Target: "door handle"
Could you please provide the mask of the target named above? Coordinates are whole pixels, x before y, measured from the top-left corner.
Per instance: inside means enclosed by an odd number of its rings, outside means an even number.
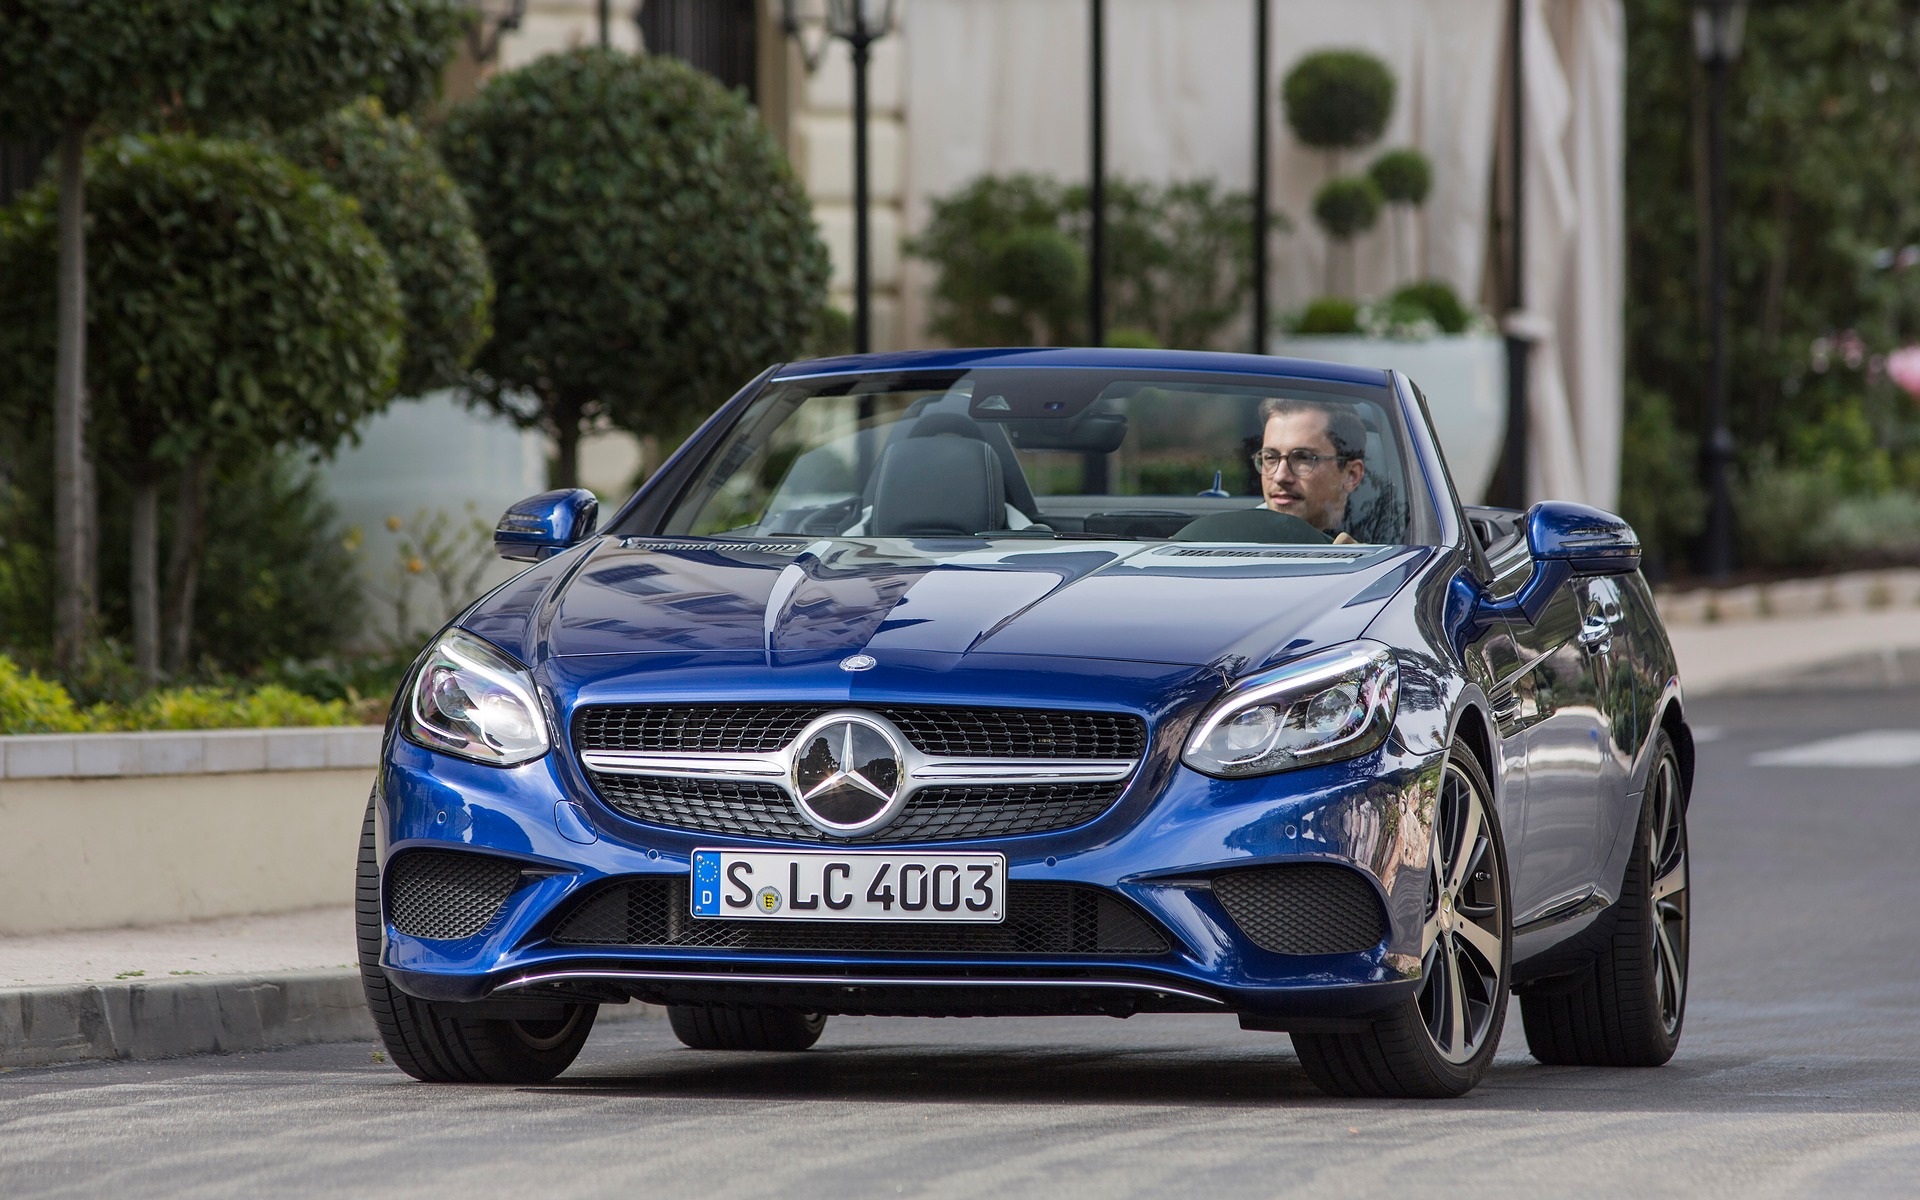
[[[1614,632],[1613,625],[1603,616],[1596,615],[1587,617],[1576,639],[1592,655],[1601,655],[1610,652]]]

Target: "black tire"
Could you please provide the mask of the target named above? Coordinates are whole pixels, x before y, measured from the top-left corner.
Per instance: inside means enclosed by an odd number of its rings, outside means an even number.
[[[827,1015],[756,1006],[674,1005],[668,1007],[670,1026],[678,1039],[689,1048],[710,1050],[795,1052],[808,1049],[818,1041],[826,1025]]]
[[[524,1084],[546,1082],[563,1072],[577,1057],[592,1027],[598,1006],[592,1004],[568,1005],[557,1019],[544,1021],[482,1019],[461,1015],[460,1005],[431,1003],[406,995],[391,984],[379,964],[383,920],[374,810],[370,799],[361,837],[357,870],[356,915],[359,967],[369,1009],[389,1057],[406,1073],[425,1082]]]
[[[1292,1032],[1291,1039],[1309,1078],[1324,1092],[1340,1097],[1449,1098],[1465,1094],[1484,1077],[1498,1048],[1510,984],[1512,939],[1507,862],[1491,789],[1478,762],[1464,745],[1456,742],[1444,766],[1435,806],[1427,921],[1423,935],[1423,979],[1420,989],[1366,1029],[1336,1032]]]
[[[1684,782],[1669,735],[1656,732],[1653,758],[1636,831],[1635,849],[1623,879],[1620,898],[1600,920],[1602,949],[1591,970],[1574,985],[1520,995],[1523,1024],[1531,1054],[1540,1062],[1555,1065],[1650,1067],[1666,1064],[1675,1052],[1683,1026],[1687,986],[1690,903]]]

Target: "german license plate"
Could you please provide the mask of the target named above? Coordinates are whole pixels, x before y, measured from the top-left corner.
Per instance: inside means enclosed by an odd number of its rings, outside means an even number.
[[[898,854],[878,852],[747,852],[728,850],[695,850],[692,862],[691,915],[743,919],[944,922],[1000,922],[1004,917],[1006,862],[1000,854]]]

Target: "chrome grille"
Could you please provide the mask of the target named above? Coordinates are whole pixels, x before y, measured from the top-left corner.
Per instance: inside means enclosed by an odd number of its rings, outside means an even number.
[[[1120,713],[1026,710],[787,704],[598,706],[581,709],[574,718],[575,744],[581,750],[627,750],[669,753],[704,752],[767,753],[789,744],[809,721],[835,709],[853,707],[878,714],[893,722],[917,749],[927,754],[976,757],[1120,759],[1140,757],[1146,749],[1146,725],[1137,717]]]
[[[564,945],[778,950],[831,952],[1024,954],[1029,955],[1160,954],[1170,945],[1153,921],[1123,899],[1092,887],[1019,881],[1009,884],[1006,920],[993,924],[939,924],[698,919],[690,916],[686,879],[670,877],[618,880],[590,892],[558,925],[551,940]]]
[[[689,830],[841,844],[918,841],[944,841],[1056,831],[1091,821],[1114,802],[1125,783],[1055,784],[986,788],[925,788],[913,794],[899,818],[876,832],[853,838],[831,838],[802,819],[788,795],[776,785],[699,779],[635,776],[590,772],[589,777],[607,805],[635,820]]]
[[[899,815],[880,829],[853,838],[831,837],[803,818],[780,783],[766,778],[710,778],[671,770],[659,773],[625,772],[610,762],[617,754],[776,755],[819,716],[849,707],[803,704],[613,705],[583,708],[574,719],[574,743],[596,793],[616,812],[638,821],[695,831],[832,843],[935,842],[1059,831],[1092,821],[1113,804],[1127,785],[1127,779],[982,782],[922,785],[910,792]],[[1145,754],[1146,726],[1138,717],[1116,713],[912,707],[859,707],[889,720],[916,750],[932,758],[983,763],[998,759],[1074,763],[1120,760],[1119,771]]]

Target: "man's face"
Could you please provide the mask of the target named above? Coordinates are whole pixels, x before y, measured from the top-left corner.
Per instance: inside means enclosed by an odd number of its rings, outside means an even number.
[[[1364,476],[1364,462],[1357,460],[1341,462],[1331,457],[1337,452],[1328,432],[1327,414],[1315,411],[1273,415],[1266,424],[1262,449],[1284,457],[1293,451],[1302,449],[1328,457],[1305,476],[1295,473],[1290,464],[1283,461],[1275,473],[1261,473],[1261,484],[1266,506],[1272,510],[1293,515],[1326,532],[1336,532],[1344,526],[1347,499]]]

